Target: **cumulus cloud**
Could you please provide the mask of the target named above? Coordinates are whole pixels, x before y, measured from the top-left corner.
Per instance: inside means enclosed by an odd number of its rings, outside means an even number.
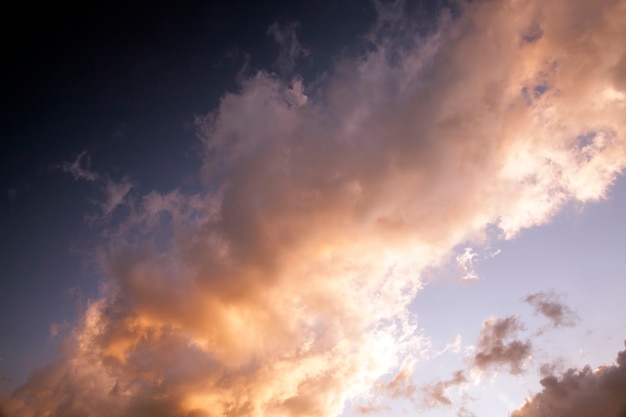
[[[585,416],[610,417],[626,417],[626,350],[618,353],[616,365],[606,366],[593,370],[588,366],[581,370],[571,369],[559,376],[551,375],[545,376],[540,382],[543,387],[541,392],[527,399],[523,406],[512,413],[510,417],[581,417]]]
[[[535,313],[540,314],[549,319],[553,327],[568,326],[574,326],[578,320],[578,317],[576,313],[573,309],[562,302],[561,297],[553,292],[539,292],[527,296],[525,299],[526,302],[535,308]]]
[[[11,416],[295,416],[328,416],[340,414],[345,404],[394,372],[422,343],[408,306],[421,286],[421,272],[448,261],[454,249],[468,241],[484,242],[487,228],[498,229],[502,238],[512,238],[522,229],[547,222],[566,202],[600,200],[626,165],[626,93],[620,74],[626,34],[624,1],[533,1],[463,2],[456,17],[445,17],[430,35],[413,29],[408,22],[400,32],[376,31],[370,51],[360,57],[341,59],[315,89],[261,71],[243,82],[240,91],[224,95],[217,110],[198,120],[204,159],[201,175],[208,186],[203,194],[188,196],[179,191],[152,193],[139,200],[99,253],[105,277],[100,296],[90,302],[76,327],[68,335],[57,363],[36,373],[7,400],[6,409]],[[520,372],[531,345],[511,338],[520,326],[515,318],[486,321],[473,365],[478,369],[506,366],[514,373]],[[91,174],[80,160],[66,169],[77,177]],[[126,195],[128,188],[113,188],[109,197]]]
[[[518,331],[524,328],[517,317],[510,316],[503,319],[489,319],[484,322],[473,359],[473,368],[479,371],[483,371],[491,368],[498,369],[506,366],[512,374],[520,374],[524,371],[523,366],[524,362],[530,357],[532,346],[529,341],[522,341],[515,338]]]

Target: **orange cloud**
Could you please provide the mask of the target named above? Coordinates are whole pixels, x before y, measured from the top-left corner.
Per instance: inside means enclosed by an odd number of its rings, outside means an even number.
[[[458,244],[485,239],[485,227],[497,225],[504,238],[512,238],[522,229],[547,222],[566,202],[599,200],[626,166],[626,92],[622,78],[626,33],[626,1],[594,1],[479,1],[461,5],[461,17],[445,18],[429,37],[412,30],[408,19],[400,34],[386,35],[384,28],[402,16],[386,12],[371,36],[375,46],[362,57],[342,60],[316,91],[297,79],[290,83],[262,71],[244,82],[240,92],[224,95],[217,110],[198,121],[205,163],[201,174],[210,186],[203,195],[188,196],[178,191],[149,194],[134,206],[100,254],[107,281],[67,339],[59,361],[35,374],[5,402],[6,414],[20,416],[327,416],[340,414],[347,400],[366,393],[381,378],[394,370],[423,343],[407,306],[421,286],[421,272],[446,260]],[[87,175],[79,160],[66,169],[79,177]]]

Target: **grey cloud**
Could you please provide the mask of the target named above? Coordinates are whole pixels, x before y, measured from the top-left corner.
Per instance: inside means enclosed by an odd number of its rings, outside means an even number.
[[[540,314],[549,319],[553,327],[568,326],[573,326],[578,322],[578,317],[576,313],[573,309],[562,302],[561,297],[553,292],[539,292],[526,296],[525,301],[535,308],[535,313]]]
[[[91,157],[87,151],[82,151],[73,162],[65,162],[61,164],[61,169],[65,172],[71,173],[75,180],[79,180],[94,181],[98,180],[100,177],[98,173],[91,170]]]
[[[119,182],[115,182],[111,180],[107,179],[104,187],[105,195],[105,200],[100,203],[102,210],[103,216],[108,216],[118,207],[123,203],[125,198],[134,186],[134,184],[129,179],[125,178]]]
[[[522,407],[511,414],[512,417],[626,417],[626,350],[618,353],[616,365],[606,366],[593,370],[589,366],[582,369],[570,369],[560,376],[552,375],[545,376],[540,382],[543,387],[542,391],[528,399]]]
[[[512,374],[520,374],[524,372],[523,366],[524,362],[530,355],[532,348],[530,341],[522,341],[515,338],[518,331],[524,328],[517,317],[510,316],[503,319],[489,319],[485,321],[476,347],[476,351],[472,363],[475,368],[481,370],[486,370],[492,368],[498,369],[506,365]]]

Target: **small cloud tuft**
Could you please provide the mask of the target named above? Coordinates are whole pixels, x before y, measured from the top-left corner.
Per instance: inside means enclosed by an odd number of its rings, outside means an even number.
[[[75,180],[95,181],[100,178],[99,174],[91,170],[91,157],[87,151],[82,151],[76,158],[73,162],[64,162],[61,164],[61,168],[64,172],[68,172],[73,176]]]
[[[510,373],[516,375],[524,372],[523,365],[525,361],[529,358],[532,348],[530,341],[522,341],[516,338],[517,332],[524,329],[517,316],[509,316],[503,319],[488,319],[483,323],[483,327],[477,345],[477,349],[473,359],[473,365],[475,370],[482,371],[492,368],[498,369],[502,367],[508,367]]]
[[[576,313],[573,309],[562,302],[561,297],[552,291],[549,292],[539,292],[527,296],[524,300],[535,309],[535,314],[539,314],[549,319],[553,327],[575,326],[579,319]]]

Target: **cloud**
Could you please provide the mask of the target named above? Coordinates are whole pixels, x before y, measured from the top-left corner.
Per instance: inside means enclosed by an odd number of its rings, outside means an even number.
[[[465,248],[464,252],[456,257],[457,268],[462,274],[462,280],[475,280],[479,279],[474,267],[474,258],[478,255],[472,250],[474,249],[467,247],[469,248]]]
[[[91,157],[87,151],[82,151],[73,162],[65,162],[61,164],[61,169],[65,172],[72,174],[75,180],[83,180],[100,184],[104,194],[104,200],[97,203],[100,207],[102,212],[98,217],[107,217],[118,207],[123,203],[125,198],[134,185],[127,177],[118,182],[112,180],[107,176],[91,170]]]
[[[61,164],[61,169],[65,172],[71,173],[75,180],[97,181],[100,177],[99,174],[91,170],[91,159],[89,153],[86,151],[82,151],[73,162],[65,162]]]
[[[543,387],[541,392],[527,399],[523,406],[512,413],[510,417],[579,417],[592,415],[599,417],[621,417],[626,416],[626,366],[626,350],[618,353],[616,365],[601,367],[595,370],[585,366],[582,370],[570,369],[559,376],[551,375],[545,376],[540,382]]]
[[[116,208],[122,204],[127,195],[134,186],[134,184],[129,179],[125,178],[119,182],[115,182],[107,179],[104,187],[105,195],[105,200],[100,204],[102,209],[103,216],[109,216]]]
[[[553,292],[539,292],[527,296],[525,299],[526,302],[535,308],[535,313],[540,314],[549,319],[553,327],[568,326],[574,326],[579,319],[574,310],[562,302],[560,297]]]
[[[101,294],[90,302],[65,341],[58,361],[34,375],[8,399],[5,408],[14,416],[137,416],[327,416],[339,414],[349,400],[364,394],[398,369],[424,343],[408,306],[422,286],[422,272],[447,262],[457,246],[485,242],[489,230],[497,229],[502,238],[511,239],[522,229],[546,223],[567,203],[600,200],[626,166],[626,99],[616,74],[625,50],[624,1],[530,1],[463,3],[457,17],[447,14],[430,34],[411,29],[408,18],[401,31],[378,31],[368,52],[356,58],[343,57],[319,83],[295,83],[262,71],[243,81],[239,92],[224,95],[217,110],[197,120],[202,147],[204,193],[189,196],[179,191],[150,193],[129,207],[128,217],[109,233],[110,241],[98,251],[104,276]],[[513,338],[520,325],[515,317],[485,322],[474,361],[476,370],[505,366],[519,374],[531,344]],[[117,207],[129,190],[129,186],[111,187],[103,209]],[[92,175],[80,157],[66,169],[77,178]],[[540,25],[542,35],[529,43],[522,38],[533,21]]]
[[[462,407],[458,410],[457,417],[476,417],[476,414],[475,414],[466,408],[464,407]]]
[[[267,32],[274,40],[278,45],[280,49],[278,58],[276,63],[281,73],[285,75],[293,72],[297,59],[301,57],[305,57],[309,55],[309,50],[302,47],[298,39],[297,34],[299,27],[299,22],[291,22],[283,26],[279,25],[278,22],[274,22],[268,29]]]
[[[524,372],[523,365],[526,360],[530,357],[532,346],[529,341],[522,341],[514,338],[518,331],[524,329],[518,318],[513,316],[509,316],[503,319],[489,319],[484,322],[478,342],[473,360],[473,368],[479,371],[483,371],[491,368],[498,369],[506,365],[512,374],[520,374]]]
[[[452,405],[452,401],[448,398],[447,391],[452,387],[464,384],[468,381],[463,370],[460,370],[455,372],[450,379],[439,381],[433,384],[422,387],[421,389],[423,397],[422,400],[422,404],[427,407],[435,407],[439,406]]]

